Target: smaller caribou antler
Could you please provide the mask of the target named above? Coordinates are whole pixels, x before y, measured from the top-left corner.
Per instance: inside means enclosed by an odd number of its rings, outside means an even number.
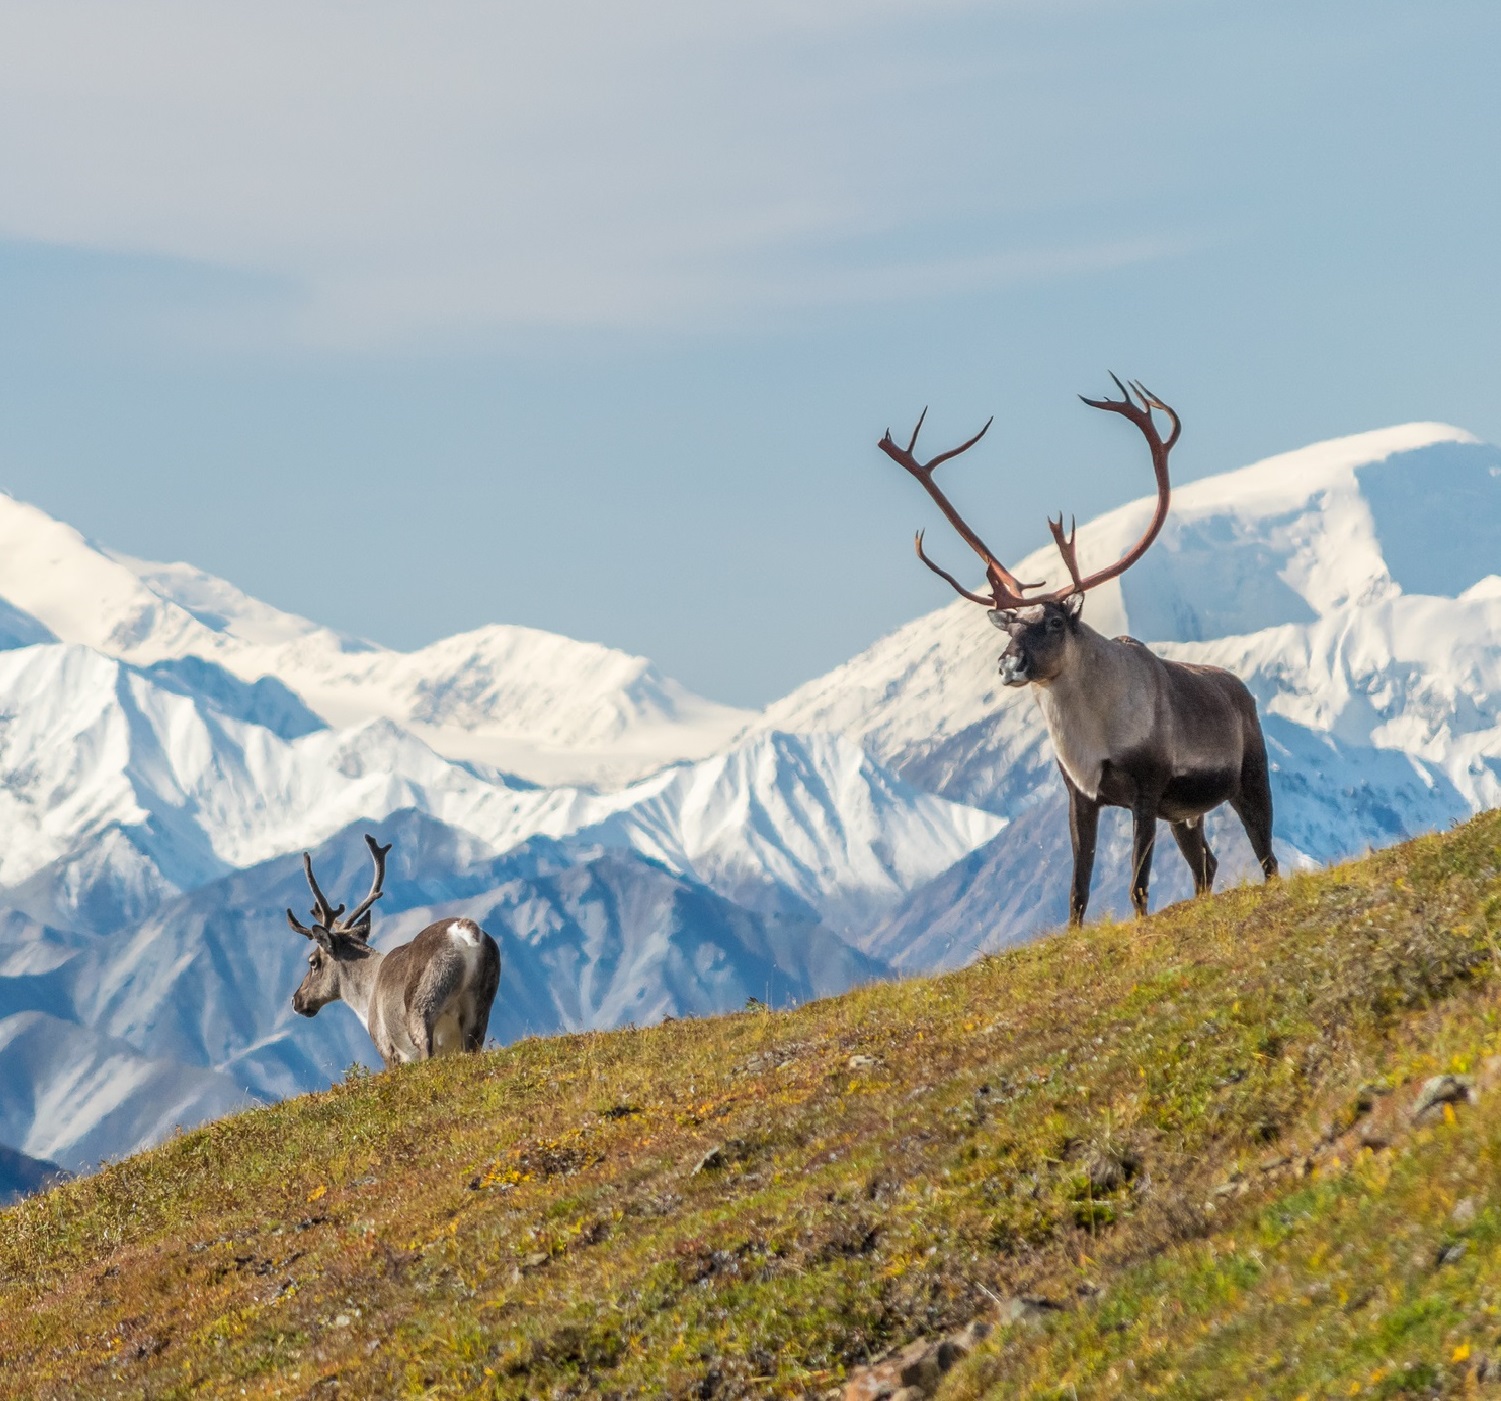
[[[312,913],[314,920],[312,927],[303,926],[289,907],[286,912],[291,928],[307,937],[317,939],[321,936],[344,935],[367,943],[371,923],[369,913],[375,902],[382,897],[386,858],[392,848],[391,843],[381,847],[372,836],[366,834],[365,839],[376,869],[370,890],[366,897],[347,918],[341,918],[345,909],[343,903],[333,908],[321,890],[314,876],[310,852],[303,855],[304,871],[315,901]]]
[[[342,903],[336,908],[332,907],[318,885],[314,874],[310,853],[304,851],[303,860],[305,875],[314,896],[315,904],[312,913],[318,926],[332,930],[337,919],[343,912],[345,907]]]
[[[383,884],[386,858],[392,848],[392,843],[381,847],[372,836],[366,833],[365,840],[371,854],[375,869],[371,887],[366,897],[351,914],[346,922],[346,928],[351,929],[362,924],[367,931],[370,925],[369,912],[376,901],[383,897]]]

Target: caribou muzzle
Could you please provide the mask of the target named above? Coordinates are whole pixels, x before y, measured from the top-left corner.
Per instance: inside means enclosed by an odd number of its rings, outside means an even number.
[[[1020,687],[1029,684],[1031,677],[1028,659],[1022,654],[1008,650],[1000,657],[999,672],[1002,683],[1009,687]]]

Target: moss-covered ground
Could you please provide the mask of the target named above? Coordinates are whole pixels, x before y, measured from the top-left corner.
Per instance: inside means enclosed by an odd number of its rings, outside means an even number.
[[[945,1379],[944,1397],[1467,1395],[1501,1372],[1501,1093],[1501,969],[1501,815],[1338,868],[1175,907],[1145,921],[1060,934],[949,976],[876,986],[805,1007],[546,1040],[351,1080],[331,1090],[221,1121],[0,1214],[0,1395],[22,1397],[771,1397],[834,1394],[853,1367],[897,1343],[938,1334],[1021,1296],[1041,1300]],[[1425,1079],[1445,1073],[1469,1077],[1478,1093],[1411,1125],[1407,1109]]]

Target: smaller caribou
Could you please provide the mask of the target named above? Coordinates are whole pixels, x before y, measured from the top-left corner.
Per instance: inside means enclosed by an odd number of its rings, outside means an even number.
[[[342,1000],[351,1007],[373,1039],[386,1067],[482,1047],[500,976],[500,954],[496,942],[469,918],[446,918],[429,925],[411,941],[385,954],[370,947],[371,908],[382,895],[385,861],[390,849],[365,836],[376,869],[369,894],[348,917],[343,918],[345,906],[332,907],[315,880],[310,853],[303,853],[304,872],[314,898],[312,927],[303,925],[288,908],[286,916],[293,929],[314,942],[307,974],[291,1000],[295,1012],[310,1018],[331,1001]]]

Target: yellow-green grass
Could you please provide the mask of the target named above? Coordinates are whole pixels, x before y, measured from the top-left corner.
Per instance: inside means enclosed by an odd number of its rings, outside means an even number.
[[[1067,1307],[1008,1327],[946,1382],[949,1396],[1277,1396],[1444,1392],[1477,1384],[1480,1359],[1500,1338],[1501,1090],[1412,1131],[1395,1110],[1429,1074],[1482,1071],[1501,1044],[1495,977],[1501,919],[1501,816],[1340,867],[1173,908],[1147,921],[1060,934],[949,976],[875,986],[786,1013],[753,1012],[634,1031],[527,1041],[493,1053],[408,1067],[219,1122],[0,1214],[0,1396],[797,1396],[834,1390],[861,1360],[916,1337],[935,1336],[1024,1293]],[[1371,1102],[1394,1126],[1387,1149],[1357,1149],[1352,1126]]]

